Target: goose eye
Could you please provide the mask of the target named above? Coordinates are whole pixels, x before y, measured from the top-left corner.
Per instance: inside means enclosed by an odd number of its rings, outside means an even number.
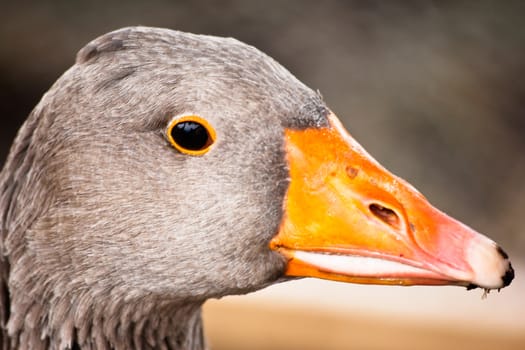
[[[172,146],[182,153],[193,155],[201,155],[207,152],[215,141],[215,131],[207,121],[200,117],[191,115],[193,116],[185,116],[173,119],[168,127],[167,136]]]

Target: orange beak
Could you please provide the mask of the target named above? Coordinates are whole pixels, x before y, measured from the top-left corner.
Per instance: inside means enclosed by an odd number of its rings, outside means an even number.
[[[285,130],[286,150],[291,180],[284,202],[285,214],[278,233],[271,241],[270,247],[287,257],[286,276],[314,277],[355,283],[409,285],[461,285],[469,288],[480,287],[487,289],[501,288],[509,284],[515,276],[507,256],[494,242],[436,209],[411,185],[390,173],[369,155],[345,130],[335,115],[331,114],[329,128],[311,128],[303,130]]]

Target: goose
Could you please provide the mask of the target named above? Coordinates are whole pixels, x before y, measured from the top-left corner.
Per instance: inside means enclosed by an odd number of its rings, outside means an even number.
[[[305,276],[353,283],[395,285],[452,285],[489,290],[508,287],[515,275],[507,255],[496,243],[433,207],[415,188],[382,167],[352,138],[318,93],[311,90],[275,61],[253,47],[236,40],[150,27],[127,27],[100,36],[78,51],[75,64],[64,73],[41,99],[19,131],[0,176],[0,343],[3,349],[205,349],[200,308],[207,299],[251,292],[277,283]]]

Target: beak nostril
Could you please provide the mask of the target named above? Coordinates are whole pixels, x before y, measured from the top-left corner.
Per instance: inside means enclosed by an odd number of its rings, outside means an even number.
[[[394,210],[391,209],[383,206],[379,204],[369,204],[369,210],[378,218],[387,224],[395,228],[399,228],[400,224],[400,220],[399,217]]]

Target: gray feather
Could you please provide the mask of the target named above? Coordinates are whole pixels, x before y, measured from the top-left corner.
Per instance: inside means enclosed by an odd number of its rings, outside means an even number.
[[[283,199],[288,183],[288,172],[283,147],[283,129],[326,125],[326,108],[319,95],[307,88],[276,62],[254,48],[232,39],[201,36],[156,28],[134,27],[109,33],[91,42],[78,53],[76,64],[66,72],[43,97],[19,132],[0,177],[0,219],[1,239],[0,284],[3,349],[200,349],[205,347],[199,308],[206,299],[245,293],[265,287],[282,277],[285,261],[267,247],[281,220]],[[208,120],[217,132],[217,142],[205,156],[194,157],[179,153],[166,141],[165,132],[170,119],[182,113],[195,113]]]

